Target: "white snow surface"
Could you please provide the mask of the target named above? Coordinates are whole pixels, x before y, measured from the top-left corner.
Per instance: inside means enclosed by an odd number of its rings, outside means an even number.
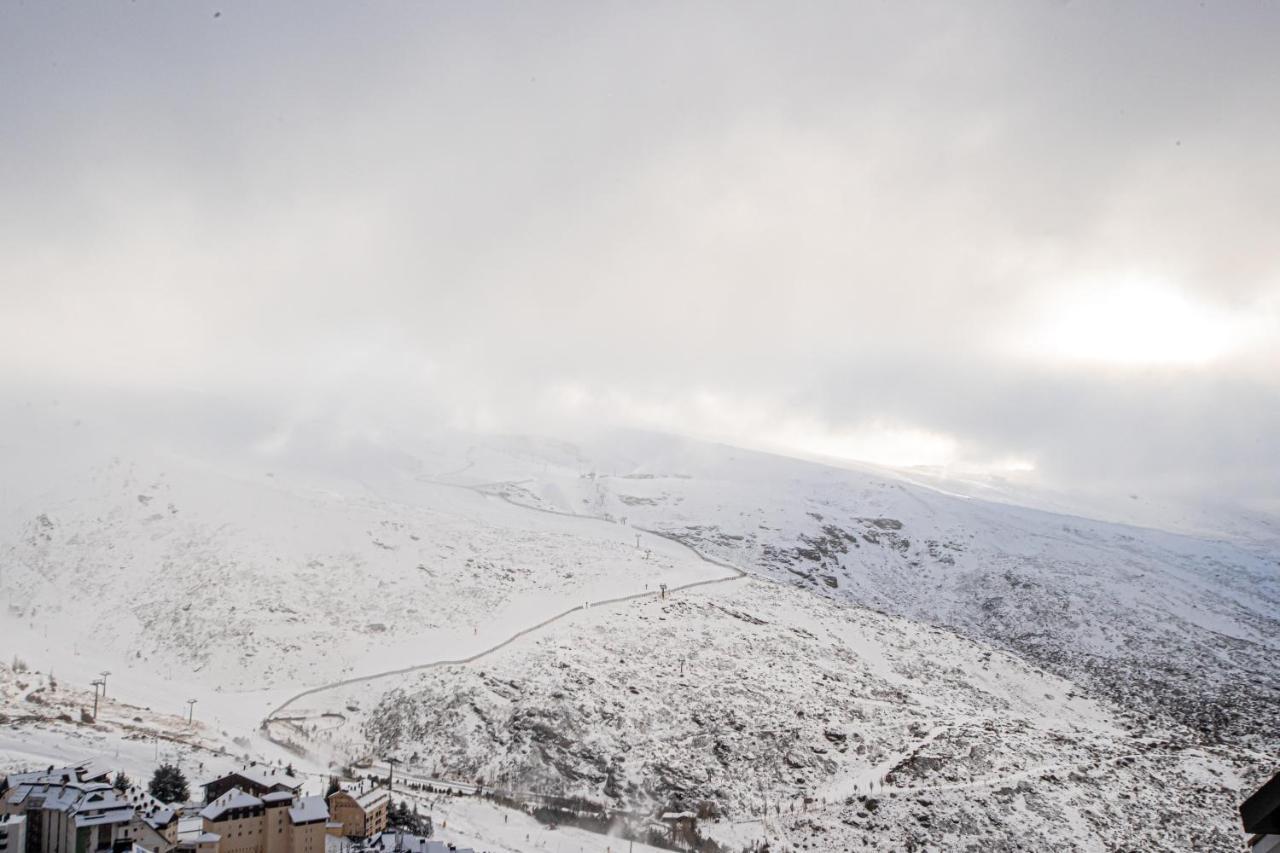
[[[528,438],[437,436],[394,448],[358,445],[290,453],[271,448],[235,453],[104,435],[82,442],[83,425],[63,422],[20,445],[0,448],[11,475],[0,499],[0,770],[94,757],[144,779],[158,760],[178,760],[199,780],[244,760],[295,763],[314,794],[339,764],[393,753],[424,779],[485,780],[532,794],[574,794],[628,809],[714,802],[723,819],[703,822],[704,834],[736,846],[767,837],[778,847],[1055,845],[1098,850],[1142,840],[1153,849],[1233,849],[1235,801],[1271,769],[1279,749],[1280,559],[1269,518],[1144,518],[1166,530],[1050,512],[1043,507],[1096,503],[1037,500],[1038,510],[1013,504],[1013,488],[987,501],[930,477],[820,464],[660,436],[624,433],[575,444]],[[452,798],[459,842],[489,850],[560,849],[568,827],[528,844],[488,804]],[[104,669],[110,690],[96,722],[80,720]],[[1180,812],[1151,821],[1172,800]]]

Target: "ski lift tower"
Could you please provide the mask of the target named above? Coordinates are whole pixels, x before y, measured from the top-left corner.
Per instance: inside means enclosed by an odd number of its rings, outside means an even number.
[[[101,679],[94,679],[91,683],[94,688],[94,705],[93,716],[95,723],[98,712],[99,700],[99,688],[105,686],[105,682]]]

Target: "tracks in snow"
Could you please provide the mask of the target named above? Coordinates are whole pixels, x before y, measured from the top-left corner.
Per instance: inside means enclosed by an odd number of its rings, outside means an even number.
[[[475,654],[457,659],[439,660],[345,679],[321,685],[298,692],[273,709],[262,722],[261,728],[268,739],[280,743],[270,736],[269,724],[273,722],[289,722],[290,718],[281,716],[285,710],[298,701],[326,691],[441,667],[468,664],[492,654],[528,635],[584,609],[630,601],[653,596],[655,594],[648,591],[594,601],[572,607],[516,632],[504,640]],[[668,588],[671,593],[711,585],[735,581],[747,576],[745,571],[733,564],[707,556],[691,545],[670,534],[645,528],[632,527],[642,533],[668,540],[684,548],[701,561],[731,571],[727,576],[692,582]],[[522,509],[606,524],[613,523],[601,518],[537,507],[511,500],[504,492],[494,492],[489,489],[513,484],[509,482],[492,483],[474,486],[433,480],[425,480],[434,485],[464,489],[489,498],[497,498]]]

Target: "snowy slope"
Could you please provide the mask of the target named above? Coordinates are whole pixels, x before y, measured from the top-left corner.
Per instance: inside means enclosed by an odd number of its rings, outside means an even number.
[[[500,780],[509,790],[572,793],[615,806],[649,809],[694,802],[724,817],[706,830],[736,844],[764,837],[824,849],[859,843],[1106,848],[1146,836],[1154,849],[1232,849],[1235,801],[1280,750],[1277,704],[1280,592],[1275,545],[1264,535],[1227,541],[1111,523],[945,493],[934,484],[653,435],[622,434],[584,443],[446,434],[390,444],[347,442],[233,450],[105,432],[68,422],[1,448],[10,475],[0,496],[0,629],[5,653],[80,686],[59,705],[28,701],[27,676],[0,666],[7,725],[0,747],[5,766],[113,751],[134,775],[163,751],[155,732],[195,763],[241,757],[293,762],[321,782],[332,765],[391,752],[425,778]],[[78,723],[89,679],[106,667],[121,703],[114,723]],[[1173,796],[1181,809],[1153,829],[1149,817]],[[186,697],[198,698],[195,730],[179,725]],[[661,598],[656,590],[708,583]]]
[[[619,442],[552,467],[530,459],[523,442],[473,450],[475,476],[490,479],[524,459],[524,474],[492,489],[529,505],[600,515],[661,529],[762,575],[834,598],[953,628],[1014,650],[1123,703],[1172,716],[1208,736],[1265,737],[1269,745],[1280,728],[1276,689],[1280,676],[1280,551],[1268,540],[1218,540],[1081,518],[959,496],[875,473],[831,467],[742,450],[650,436],[622,454]]]
[[[1231,849],[1236,841],[1232,813],[1238,776],[1258,771],[1230,749],[1200,745],[1080,695],[1073,685],[1014,658],[936,628],[815,599],[800,590],[759,580],[630,603],[555,626],[525,648],[503,650],[480,664],[433,671],[387,693],[371,713],[357,717],[377,754],[395,756],[407,772],[471,780],[543,794],[577,796],[638,810],[688,810],[720,815],[724,825],[755,821],[754,838],[833,850],[874,838],[883,847],[914,843],[952,849],[968,844],[990,850],[1005,845],[1104,850],[1152,837],[1152,849]],[[1181,806],[1153,835],[1148,816],[1171,797]]]
[[[8,631],[44,634],[53,626],[56,642],[94,646],[121,665],[156,668],[167,674],[193,674],[219,688],[248,690],[286,684],[303,685],[414,663],[431,647],[483,646],[504,635],[506,625],[531,623],[585,601],[709,577],[713,574],[678,545],[658,540],[644,553],[628,530],[520,509],[466,490],[411,481],[391,498],[367,482],[309,483],[277,471],[217,469],[180,456],[145,456],[113,460],[87,469],[65,496],[48,496],[17,513],[0,545],[5,593],[15,602],[8,610]]]

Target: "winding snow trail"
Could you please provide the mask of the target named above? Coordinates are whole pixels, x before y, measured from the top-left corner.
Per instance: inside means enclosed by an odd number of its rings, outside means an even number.
[[[270,734],[269,724],[273,722],[286,722],[290,719],[281,716],[287,708],[300,700],[326,691],[436,668],[472,663],[496,652],[526,636],[582,610],[655,596],[651,590],[598,600],[574,606],[514,633],[501,642],[466,657],[437,660],[345,679],[309,688],[291,696],[270,712],[262,722],[261,728],[268,739],[278,743]],[[666,592],[671,593],[743,579],[748,574],[736,565],[707,556],[691,545],[670,534],[639,527],[632,527],[644,534],[664,539],[683,547],[701,561],[731,571],[727,576],[696,581],[670,587]],[[614,523],[595,516],[583,515],[537,507],[511,500],[505,493],[488,491],[493,488],[512,484],[510,482],[490,483],[476,486],[432,480],[427,480],[430,484],[468,490],[487,498],[497,498],[522,509],[613,525]]]

